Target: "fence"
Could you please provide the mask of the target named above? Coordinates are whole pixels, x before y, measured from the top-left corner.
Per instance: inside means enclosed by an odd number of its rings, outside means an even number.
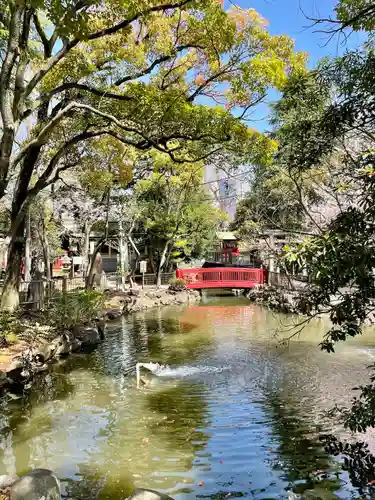
[[[308,279],[307,276],[299,275],[288,275],[284,273],[272,272],[268,272],[268,284],[272,285],[276,287],[291,291],[306,288]]]
[[[262,269],[234,268],[204,268],[182,269],[177,271],[177,276],[185,280],[188,288],[196,289],[215,288],[252,288],[257,285],[264,283],[264,270]]]
[[[28,282],[22,281],[20,284],[20,306],[29,308],[35,310],[39,310],[44,308],[63,294],[77,292],[85,289],[86,279],[82,276],[77,276],[73,278],[66,276],[62,276],[47,280],[48,279],[29,281]],[[104,290],[122,291],[122,277],[115,273],[106,273],[98,277],[94,277],[94,287]],[[144,274],[144,286],[151,286],[156,284],[156,274]],[[161,278],[161,284],[166,285],[175,277],[175,273],[162,273]],[[142,275],[133,277],[133,281],[138,285],[142,285]],[[0,280],[0,294],[1,296],[3,282]],[[130,285],[127,279],[125,284]]]

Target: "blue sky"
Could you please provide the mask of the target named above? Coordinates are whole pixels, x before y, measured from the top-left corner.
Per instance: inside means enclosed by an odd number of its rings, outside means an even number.
[[[357,33],[352,34],[346,42],[336,35],[330,42],[327,34],[316,32],[324,27],[311,27],[312,22],[305,17],[322,18],[335,17],[334,8],[338,0],[236,0],[235,3],[242,8],[253,8],[263,16],[269,23],[268,29],[273,34],[286,34],[295,40],[296,50],[306,52],[310,55],[308,66],[313,68],[321,58],[327,56],[334,57],[343,53],[344,51],[359,45],[364,39],[363,34]],[[261,106],[253,114],[254,122],[248,124],[262,130],[268,128],[267,118],[268,112],[268,106]],[[271,92],[269,97],[271,101],[277,98],[276,93]],[[231,6],[226,0],[226,8]]]
[[[341,54],[348,46],[352,47],[359,44],[362,38],[361,34],[355,34],[351,35],[346,44],[341,43],[337,36],[328,44],[328,34],[313,32],[323,28],[311,27],[311,22],[306,18],[304,14],[310,17],[319,18],[324,18],[336,16],[333,10],[338,0],[236,0],[236,3],[243,8],[253,8],[261,14],[269,23],[269,31],[273,34],[287,34],[295,40],[297,50],[308,52],[311,57],[309,65],[314,65],[322,57],[327,56],[335,56]]]

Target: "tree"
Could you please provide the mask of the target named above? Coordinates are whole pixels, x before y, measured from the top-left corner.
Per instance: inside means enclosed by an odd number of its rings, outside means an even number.
[[[286,166],[299,176],[316,169],[327,170],[327,166],[333,166],[334,173],[328,186],[331,192],[340,193],[338,212],[329,220],[319,225],[316,232],[299,245],[289,251],[290,260],[297,261],[308,269],[309,277],[308,297],[311,311],[327,312],[332,325],[321,344],[321,348],[333,353],[336,343],[360,334],[365,321],[373,315],[373,299],[375,295],[375,211],[375,146],[374,123],[375,113],[374,100],[375,90],[374,67],[375,49],[371,36],[364,46],[333,60],[323,61],[317,71],[290,87],[279,103],[279,128],[280,147],[277,158],[281,165]],[[345,456],[344,468],[348,470],[354,485],[372,493],[375,478],[373,465],[375,460],[364,443],[346,444],[329,435],[326,439],[330,452]],[[349,409],[336,409],[348,430],[364,432],[367,428],[375,426],[375,406],[374,375],[369,384],[359,388],[360,392]],[[339,8],[346,6],[348,18],[353,29],[359,29],[354,11],[348,7],[355,3],[342,1]],[[367,2],[356,2],[356,7],[364,7]]]
[[[314,19],[315,24],[324,24],[328,27],[323,31],[332,35],[345,32],[345,30],[360,31],[364,30],[369,31],[373,30],[375,18],[375,6],[371,1],[365,0],[339,0],[334,10],[336,14],[335,18],[331,17],[324,19]]]
[[[61,252],[61,238],[62,228],[59,222],[56,218],[53,209],[53,200],[45,195],[40,194],[33,202],[30,206],[30,232],[31,254],[36,261],[41,260],[44,262],[45,275],[47,279],[51,279],[51,265],[53,261]]]
[[[263,234],[265,230],[280,230],[293,233],[305,230],[306,216],[302,210],[299,200],[299,194],[296,186],[286,170],[274,165],[268,166],[259,166],[255,168],[250,190],[242,200],[240,200],[237,207],[235,219],[232,224],[232,229],[237,231],[240,237],[246,238],[251,234],[257,235]],[[308,193],[310,203],[316,198],[316,194],[310,184],[310,189]],[[304,186],[307,192],[307,182]]]
[[[172,256],[174,261],[202,255],[214,238],[217,230],[223,219],[223,215],[220,210],[214,208],[211,200],[201,185],[202,179],[202,164],[190,164],[177,167],[167,160],[166,155],[158,155],[155,159],[155,173],[149,178],[141,181],[135,186],[140,202],[143,207],[143,223],[153,254],[154,266],[157,276],[157,286],[161,285],[161,274]]]
[[[333,325],[321,347],[332,351],[335,342],[360,333],[362,324],[370,310],[371,297],[373,293],[373,269],[372,243],[373,211],[372,169],[373,153],[371,147],[372,111],[370,101],[372,79],[363,73],[363,65],[369,64],[368,58],[373,58],[372,53],[358,51],[324,64],[320,69],[321,80],[315,80],[314,93],[325,92],[329,83],[331,91],[336,93],[336,99],[314,111],[310,97],[311,79],[300,86],[292,99],[289,94],[280,106],[289,118],[284,120],[279,132],[281,146],[278,155],[279,161],[297,174],[301,175],[314,169],[325,169],[333,162],[339,166],[339,174],[333,177],[331,189],[343,194],[337,215],[325,223],[318,226],[315,236],[308,239],[291,256],[308,269],[311,282],[311,309],[323,308],[329,312]],[[290,117],[286,111],[289,104],[293,105]],[[332,303],[331,296],[339,296],[338,302]],[[299,104],[299,113],[293,108],[296,100]]]
[[[0,199],[11,187],[10,179],[15,179],[12,195],[10,256],[2,298],[3,308],[17,305],[19,273],[24,244],[25,211],[31,200],[43,189],[57,181],[62,172],[78,164],[84,142],[102,136],[113,137],[135,151],[159,150],[178,163],[203,159],[222,150],[241,153],[248,161],[268,155],[274,146],[271,141],[245,125],[244,120],[251,109],[264,99],[269,87],[281,88],[291,68],[304,64],[304,55],[293,53],[293,42],[287,36],[272,36],[266,31],[265,22],[253,9],[245,10],[234,7],[227,13],[215,0],[180,0],[169,2],[153,0],[123,4],[105,0],[98,9],[91,1],[47,2],[18,2],[12,0],[0,10],[0,48],[2,59],[0,75],[0,108],[2,123],[0,142]],[[23,140],[22,131],[26,120],[33,123],[28,140]],[[198,103],[202,95],[215,106]],[[39,180],[31,187],[30,180],[36,173]]]

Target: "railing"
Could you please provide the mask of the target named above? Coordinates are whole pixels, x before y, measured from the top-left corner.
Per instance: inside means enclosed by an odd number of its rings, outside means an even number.
[[[265,273],[263,269],[235,268],[193,268],[195,269],[178,270],[175,277],[184,279],[188,288],[252,288],[257,285],[264,283],[265,277]]]
[[[72,277],[64,276],[55,277],[50,280],[45,279],[29,281],[22,281],[19,288],[20,296],[20,306],[36,310],[44,309],[53,301],[65,293],[73,293],[85,289],[85,277],[81,276]],[[94,278],[94,287],[104,290],[122,291],[122,277],[115,273],[105,273]],[[144,286],[153,286],[156,282],[156,274],[144,274]],[[166,285],[175,277],[175,273],[162,273],[161,278],[161,285]],[[137,285],[142,285],[142,276],[135,276],[133,279]],[[0,280],[0,294],[1,296],[3,282]],[[126,279],[126,286],[129,287],[129,281]]]

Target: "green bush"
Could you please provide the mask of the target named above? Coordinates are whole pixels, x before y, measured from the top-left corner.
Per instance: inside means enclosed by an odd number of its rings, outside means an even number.
[[[186,289],[186,283],[184,279],[180,278],[174,278],[169,281],[169,288],[170,290],[179,291]]]
[[[11,342],[16,341],[18,336],[23,330],[22,324],[20,320],[20,316],[18,312],[11,312],[3,310],[0,310],[0,347],[5,347]]]
[[[69,329],[78,325],[86,325],[92,323],[94,319],[98,318],[104,305],[104,295],[96,290],[90,290],[86,291],[79,291],[71,293],[58,297],[53,303],[49,311],[49,318],[51,323],[57,326]]]

